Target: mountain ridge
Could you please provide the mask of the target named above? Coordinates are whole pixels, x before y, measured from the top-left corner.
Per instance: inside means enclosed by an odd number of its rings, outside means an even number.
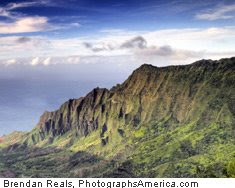
[[[74,169],[67,168],[66,176],[79,177],[88,177],[92,176],[99,177],[200,177],[206,176],[210,177],[214,176],[218,177],[233,176],[227,167],[233,159],[234,152],[235,112],[235,73],[235,57],[213,61],[209,60],[201,60],[189,65],[158,67],[147,64],[142,65],[131,74],[122,84],[118,84],[109,90],[104,88],[95,88],[85,96],[77,99],[71,99],[61,105],[59,109],[52,112],[44,112],[35,128],[30,132],[19,135],[19,139],[13,145],[9,146],[8,151],[15,152],[32,148],[56,148],[67,153],[71,152],[85,160],[84,156],[94,161],[87,164],[94,172],[82,168],[80,176],[77,171],[81,167],[75,165]],[[216,157],[215,152],[218,152],[220,157]],[[97,165],[104,172],[99,172]],[[40,176],[44,177],[48,175],[42,174]],[[74,160],[78,158],[70,156]],[[88,171],[86,176],[84,171]]]

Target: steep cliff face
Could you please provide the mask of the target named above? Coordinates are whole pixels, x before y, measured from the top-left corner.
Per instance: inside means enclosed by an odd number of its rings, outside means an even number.
[[[103,116],[102,115],[102,108],[101,110],[103,104],[107,99],[109,92],[107,89],[101,89],[97,88],[92,91],[85,97],[77,99],[70,100],[62,105],[59,110],[52,112],[45,112],[41,117],[39,122],[36,127],[37,132],[39,135],[38,139],[43,140],[49,135],[52,137],[61,136],[67,132],[72,131],[78,136],[87,136],[91,132],[97,129],[102,121]]]
[[[39,122],[31,132],[22,134],[18,140],[11,144],[10,150],[17,148],[28,150],[36,148],[53,148],[62,151],[53,155],[47,150],[43,161],[46,169],[49,161],[56,161],[57,167],[52,170],[61,174],[61,169],[65,169],[64,176],[75,177],[233,177],[233,166],[235,159],[235,92],[235,58],[217,60],[203,60],[184,66],[155,67],[151,65],[143,65],[134,71],[124,83],[117,85],[109,90],[107,89],[96,88],[84,97],[67,101],[57,110],[53,112],[45,112],[41,117]],[[34,171],[32,173],[38,173],[41,178],[51,173]],[[20,158],[19,166],[27,164]],[[37,159],[41,162],[41,150]],[[0,141],[0,147],[5,142]],[[32,159],[27,156],[26,161]],[[57,162],[63,159],[63,163]],[[71,152],[75,154],[71,157]]]
[[[234,68],[234,58],[218,61],[202,60],[190,65],[182,66],[175,66],[159,68],[151,65],[143,65],[135,71],[123,84],[115,86],[110,90],[97,88],[90,92],[87,96],[77,99],[70,100],[63,104],[58,111],[50,112],[45,112],[41,117],[39,122],[33,132],[28,139],[32,139],[32,143],[36,144],[44,140],[48,141],[44,143],[52,143],[55,137],[63,135],[68,132],[72,132],[74,137],[79,137],[88,136],[91,132],[96,131],[100,132],[101,143],[106,144],[111,135],[104,136],[107,130],[113,130],[113,132],[125,132],[125,127],[137,127],[141,124],[153,121],[159,121],[169,116],[170,125],[168,129],[174,129],[177,125],[188,123],[194,121],[203,122],[205,125],[216,119],[219,120],[222,113],[231,114],[230,118],[234,116]]]

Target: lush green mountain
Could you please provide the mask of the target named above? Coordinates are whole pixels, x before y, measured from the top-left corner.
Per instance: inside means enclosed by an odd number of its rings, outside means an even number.
[[[172,66],[159,68],[151,65],[143,65],[132,73],[132,74],[123,84],[119,84],[110,90],[97,88],[90,92],[84,97],[67,101],[57,110],[53,112],[45,112],[41,117],[39,122],[31,132],[25,133],[15,133],[0,139],[0,146],[2,150],[0,154],[0,176],[5,177],[109,177],[235,177],[235,58],[217,60],[202,60],[189,65],[181,66]]]

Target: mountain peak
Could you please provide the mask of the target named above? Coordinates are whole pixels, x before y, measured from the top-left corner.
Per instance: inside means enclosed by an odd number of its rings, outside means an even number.
[[[151,64],[143,64],[137,69],[145,69],[156,68],[158,67]]]
[[[152,71],[158,69],[158,67],[150,64],[143,64],[133,72],[144,72],[142,73]]]

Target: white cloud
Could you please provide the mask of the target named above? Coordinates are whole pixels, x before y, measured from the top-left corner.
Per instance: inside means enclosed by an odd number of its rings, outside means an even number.
[[[42,56],[47,56],[46,52],[50,49],[47,48],[50,48],[50,43],[47,38],[42,37],[38,36],[30,37],[10,36],[6,36],[8,37],[0,37],[0,57],[3,59],[14,58],[33,57]]]
[[[50,23],[48,18],[44,16],[28,16],[25,14],[17,12],[14,10],[16,9],[24,7],[39,6],[49,6],[50,2],[46,0],[38,0],[40,1],[35,1],[16,3],[10,3],[8,4],[4,7],[0,7],[0,16],[8,18],[3,21],[0,22],[0,34],[24,33],[33,32],[41,32],[51,30],[63,29],[71,27],[80,27],[80,25],[78,22],[58,25],[52,24]]]
[[[212,28],[206,28],[198,29],[200,28],[182,29],[174,29],[162,30],[151,32],[149,32],[144,35],[143,35],[150,45],[153,45],[158,44],[158,46],[163,46],[168,45],[174,48],[181,49],[185,49],[193,51],[218,51],[220,52],[225,51],[229,51],[235,47],[234,45],[235,39],[235,27],[226,27],[216,28],[210,27]]]
[[[51,58],[50,57],[46,58],[43,62],[43,65],[47,66],[51,64]]]
[[[221,6],[217,8],[204,12],[200,13],[195,16],[197,18],[195,19],[205,20],[209,20],[211,21],[221,19],[229,19],[234,18],[235,8],[235,4],[231,5],[227,5]]]
[[[143,49],[139,49],[135,51],[136,56],[146,58],[150,58],[165,57],[169,59],[180,60],[186,60],[192,58],[198,58],[203,55],[203,52],[195,51],[184,50],[174,49],[170,46],[164,46],[156,47],[158,46],[153,46]]]
[[[89,56],[67,56],[62,56],[64,57],[59,56],[55,56],[53,57],[38,57],[20,58],[12,59],[0,60],[0,65],[8,66],[12,65],[21,66],[31,66],[35,67],[40,66],[52,66],[62,64],[72,65],[73,64],[88,63],[83,60],[88,59],[92,56]]]
[[[116,54],[117,50],[121,55],[129,55],[134,54],[139,56],[142,55],[146,57],[150,56],[155,58],[160,57],[180,59],[196,58],[202,58],[206,57],[210,53],[216,54],[216,52],[220,54],[229,52],[230,53],[235,46],[235,27],[228,27],[214,28],[214,27],[202,29],[203,28],[176,29],[160,30],[148,32],[141,32],[137,35],[128,35],[128,37],[122,36],[111,35],[99,39],[89,43],[86,47],[95,53],[95,54],[104,55]],[[126,45],[129,48],[121,48]],[[99,45],[99,50],[93,50],[98,47]],[[113,48],[108,48],[105,46],[110,46]]]
[[[103,33],[111,35],[117,35],[115,36],[120,35],[118,36],[123,35],[135,34],[135,32],[131,31],[133,32],[127,31],[129,30],[119,29],[103,29],[99,31],[102,33]]]
[[[53,39],[39,36],[23,37],[11,36],[13,37],[0,37],[0,57],[3,59],[16,59],[23,58],[29,59],[25,61],[20,61],[20,64],[24,64],[38,66],[45,66],[62,64],[96,63],[94,62],[101,63],[105,61],[110,57],[112,62],[118,61],[119,57],[127,62],[153,63],[161,61],[162,62],[177,64],[187,63],[204,58],[211,58],[216,59],[231,56],[235,56],[234,50],[235,48],[235,27],[222,27],[220,28],[209,28],[203,29],[199,28],[183,29],[176,29],[160,30],[148,32],[129,32],[128,35],[111,35],[110,33],[96,37],[83,38]],[[38,57],[36,59],[31,57]]]
[[[81,60],[81,57],[77,56],[72,56],[67,58],[67,62],[70,64],[79,64]]]
[[[142,49],[146,48],[147,42],[142,36],[137,36],[133,38],[124,42],[125,43],[121,44],[120,48],[133,49],[131,48],[136,49]]]
[[[43,31],[51,29],[51,27],[48,23],[48,19],[45,17],[24,17],[15,20],[12,22],[8,23],[4,22],[0,22],[0,33],[8,33],[6,34],[13,33],[19,33],[32,32]]]
[[[201,53],[194,51],[174,49],[170,46],[169,45],[157,46],[157,42],[151,45],[147,44],[153,39],[149,38],[149,36],[147,41],[143,36],[137,36],[127,40],[123,40],[119,42],[120,43],[115,45],[112,43],[108,43],[106,40],[106,44],[103,39],[102,42],[98,42],[94,44],[85,42],[84,45],[86,48],[97,54],[101,54],[105,55],[105,52],[111,54],[112,54],[116,51],[119,51],[123,53],[120,55],[132,55],[149,59],[150,58],[163,57],[179,59],[185,59],[193,57],[197,57]]]
[[[33,1],[31,2],[11,3],[8,4],[4,7],[0,7],[0,16],[6,17],[9,19],[0,22],[0,34],[24,33],[29,32],[35,32],[48,30],[52,29],[53,25],[49,24],[48,19],[47,17],[39,16],[27,16],[20,13],[14,12],[14,10],[20,8],[24,7],[28,7],[42,4],[42,1],[35,2]]]
[[[35,0],[35,2],[31,1],[33,2],[28,2],[14,3],[9,3],[6,7],[7,10],[13,10],[19,8],[29,7],[41,4],[41,1],[36,2]]]
[[[39,65],[40,61],[39,62],[39,57],[36,57],[33,59],[32,60],[30,64],[33,66],[35,66]]]
[[[18,17],[23,15],[20,14],[15,12],[11,12],[14,11],[16,9],[21,8],[35,6],[46,5],[47,3],[47,1],[38,0],[38,1],[25,2],[15,3],[10,3],[8,4],[4,7],[0,7],[0,16],[11,18],[15,18],[13,19],[20,18]]]
[[[7,67],[8,66],[13,65],[17,63],[16,59],[10,59],[8,60],[4,63]]]
[[[75,27],[80,27],[82,25],[80,23],[76,22],[72,23],[71,22],[70,26]]]
[[[1,7],[0,8],[0,16],[5,17],[10,17],[11,15],[9,11]]]
[[[20,64],[23,65],[28,65],[27,60],[29,63],[29,65],[34,66],[47,66],[52,65],[57,63],[52,62],[52,58],[50,57],[44,58],[34,57],[36,58],[32,58],[31,60],[24,59],[24,61],[21,61]]]

